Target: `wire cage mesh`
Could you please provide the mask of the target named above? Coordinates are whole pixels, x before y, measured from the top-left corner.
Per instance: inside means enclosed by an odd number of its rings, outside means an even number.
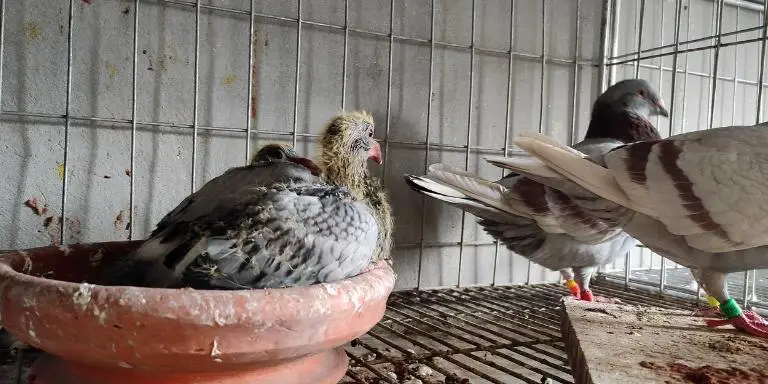
[[[727,125],[762,121],[767,5],[753,0],[397,0],[348,1],[197,0],[23,1],[0,0],[0,130],[4,147],[0,154],[7,181],[0,185],[0,242],[3,248],[14,249],[51,244],[143,238],[162,215],[193,190],[230,167],[244,164],[258,147],[268,142],[290,142],[300,153],[316,154],[316,139],[326,120],[341,109],[363,108],[373,112],[385,162],[376,172],[390,191],[396,217],[394,261],[399,285],[386,320],[349,352],[354,365],[347,378],[360,383],[371,371],[374,379],[395,383],[382,367],[414,359],[393,340],[415,327],[425,334],[439,327],[457,330],[456,342],[435,347],[434,340],[410,341],[419,361],[439,358],[464,371],[478,362],[476,355],[489,346],[496,361],[481,358],[500,376],[473,373],[473,382],[538,382],[538,376],[571,383],[559,336],[554,334],[557,286],[501,287],[507,285],[557,282],[560,276],[501,248],[475,224],[473,217],[415,194],[401,181],[404,173],[423,174],[430,163],[444,162],[495,180],[504,174],[481,159],[483,155],[512,153],[511,138],[525,131],[538,131],[572,144],[584,136],[593,99],[610,84],[625,78],[644,77],[659,88],[672,116],[655,122],[663,135]],[[599,289],[613,289],[612,281],[674,295],[697,293],[689,271],[640,247],[618,261],[601,269]],[[768,292],[765,270],[730,275],[731,292],[746,304],[767,308],[761,300]],[[535,340],[508,334],[509,311],[526,311],[534,318]],[[428,365],[448,382],[450,368]],[[395,360],[380,351],[384,343],[400,355]],[[521,299],[525,305],[505,304],[501,297]],[[476,300],[484,304],[472,307],[461,300]]]

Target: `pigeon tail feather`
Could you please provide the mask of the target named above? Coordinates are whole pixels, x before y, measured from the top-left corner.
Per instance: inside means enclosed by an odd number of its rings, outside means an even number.
[[[551,169],[591,192],[601,197],[628,208],[653,217],[657,216],[652,208],[631,200],[617,182],[609,170],[590,161],[580,152],[560,144],[553,145],[553,141],[545,136],[538,134],[524,134],[514,140],[515,144],[539,159]],[[525,169],[521,169],[517,172],[526,173]]]

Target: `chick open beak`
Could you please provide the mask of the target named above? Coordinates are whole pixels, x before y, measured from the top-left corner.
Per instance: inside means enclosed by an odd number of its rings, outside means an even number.
[[[306,158],[300,157],[290,157],[289,159],[290,161],[303,166],[310,170],[311,174],[315,176],[320,176],[321,171],[319,167],[311,160]]]
[[[369,157],[369,159],[371,159],[380,165],[382,164],[381,149],[379,143],[374,140],[372,140],[371,139],[372,143],[370,150],[368,151]]]

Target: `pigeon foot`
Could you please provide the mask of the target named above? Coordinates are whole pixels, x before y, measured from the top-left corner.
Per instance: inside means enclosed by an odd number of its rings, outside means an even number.
[[[730,319],[711,319],[706,321],[707,326],[712,327],[718,327],[729,324],[733,325],[737,329],[744,331],[754,336],[765,338],[768,338],[768,322],[757,314],[748,315],[746,311],[737,317]]]
[[[571,293],[571,295],[577,299],[581,299],[581,291],[579,285],[575,282],[576,281],[571,279],[566,281],[566,285],[569,290]]]

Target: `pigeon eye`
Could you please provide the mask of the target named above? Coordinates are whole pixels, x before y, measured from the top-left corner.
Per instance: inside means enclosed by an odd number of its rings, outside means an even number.
[[[647,95],[647,94],[645,89],[641,89],[637,91],[638,92],[636,93],[642,97],[646,97]]]
[[[367,132],[368,136],[369,137],[373,137],[373,133],[374,133],[372,128],[369,128]]]

